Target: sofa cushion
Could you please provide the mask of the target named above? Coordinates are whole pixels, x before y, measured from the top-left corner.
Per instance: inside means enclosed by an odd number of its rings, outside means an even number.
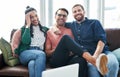
[[[118,61],[120,65],[120,48],[113,50],[112,54],[113,53],[115,55],[118,60]]]
[[[2,52],[4,60],[5,63],[10,66],[16,66],[14,65],[19,64],[19,59],[15,57],[12,56],[12,51],[10,43],[5,40],[6,39],[1,38],[0,41],[0,48]]]

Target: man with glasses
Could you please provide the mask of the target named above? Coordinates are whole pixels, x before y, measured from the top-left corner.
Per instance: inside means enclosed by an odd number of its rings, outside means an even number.
[[[47,31],[47,36],[46,40],[45,49],[47,56],[48,58],[49,56],[49,62],[50,66],[54,68],[63,66],[76,63],[79,63],[79,77],[87,77],[87,62],[89,62],[95,66],[96,66],[96,64],[97,60],[87,52],[88,51],[76,42],[74,40],[73,33],[72,35],[71,29],[70,29],[66,27],[65,28],[65,23],[67,19],[68,13],[68,12],[65,8],[61,8],[56,11],[55,16],[56,22],[52,28]],[[102,59],[103,57],[106,61],[107,59],[107,58],[103,53],[101,56],[102,58],[98,59],[101,61]],[[103,67],[106,67],[106,63],[107,63],[108,62],[103,63]],[[56,32],[56,29],[58,29],[60,30]],[[99,62],[98,63],[100,66]]]
[[[68,40],[70,40],[74,39],[71,31],[69,28],[64,27],[65,25],[66,19],[67,21],[68,12],[65,8],[61,8],[57,10],[55,14],[55,18],[56,22],[50,30],[48,30],[47,35],[45,50],[47,54],[47,57],[49,57],[49,62],[50,66],[54,68],[63,66],[71,64],[78,63],[80,64],[79,75],[79,77],[87,77],[86,74],[87,70],[86,66],[87,68],[87,63],[85,59],[81,57],[80,58],[76,57],[73,56],[75,55],[70,54],[71,52],[70,53],[71,49],[73,51],[81,51],[80,47],[76,44],[74,45],[70,45],[70,41],[71,42],[73,43],[75,42],[71,41]],[[55,29],[54,31],[54,26],[55,27],[59,28],[61,32],[57,32],[57,34]],[[81,53],[80,53],[81,55],[83,54]],[[67,41],[68,41],[69,41],[68,43]],[[76,47],[78,48],[75,48]]]

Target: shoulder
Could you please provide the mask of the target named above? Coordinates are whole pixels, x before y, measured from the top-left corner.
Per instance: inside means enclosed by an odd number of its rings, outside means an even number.
[[[42,31],[46,32],[50,29],[49,28],[45,26],[40,26],[42,27]]]
[[[16,40],[20,40],[21,36],[21,29],[17,29],[19,30],[16,30],[11,38],[11,39],[15,41]]]
[[[16,35],[20,35],[21,33],[21,29],[19,29],[15,31],[14,34]]]
[[[52,25],[48,31],[49,33],[58,31],[59,30],[54,24],[53,27]]]
[[[51,27],[47,32],[47,34],[53,33],[57,30],[53,27]]]
[[[73,22],[66,22],[65,25],[65,27],[70,28],[71,27]]]
[[[102,26],[101,22],[99,20],[95,19],[92,19],[90,20],[91,24],[92,24],[96,27],[98,27]]]
[[[87,19],[86,22],[91,23],[100,23],[100,21],[96,19]]]

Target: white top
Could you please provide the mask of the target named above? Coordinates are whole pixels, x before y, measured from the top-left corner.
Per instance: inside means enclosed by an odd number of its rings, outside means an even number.
[[[45,37],[43,32],[41,30],[40,32],[39,26],[33,26],[33,37],[31,37],[31,42],[30,46],[36,46],[41,48],[39,49],[44,49]]]

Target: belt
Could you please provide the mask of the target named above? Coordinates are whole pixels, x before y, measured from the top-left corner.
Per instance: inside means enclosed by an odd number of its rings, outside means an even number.
[[[34,46],[30,46],[29,50],[30,49],[41,50],[40,47]]]

